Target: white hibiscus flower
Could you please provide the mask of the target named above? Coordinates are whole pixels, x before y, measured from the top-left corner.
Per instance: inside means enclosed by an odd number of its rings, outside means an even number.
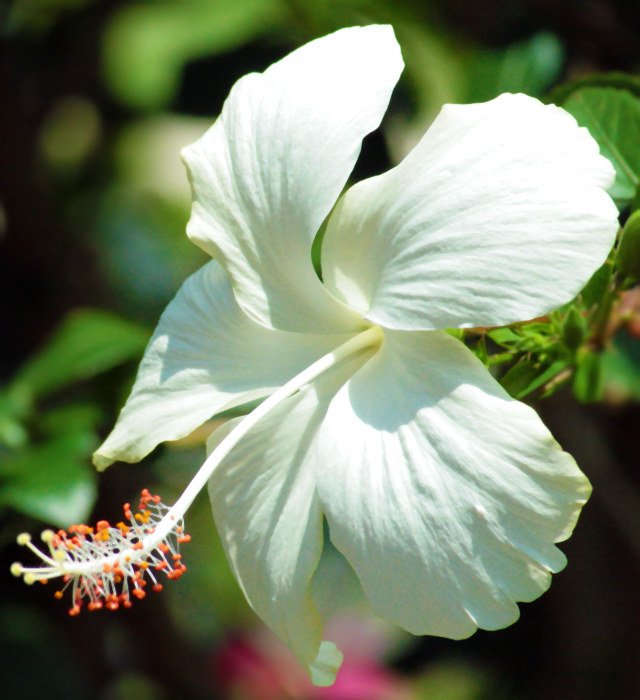
[[[362,138],[379,125],[403,66],[400,51],[390,26],[345,29],[305,45],[261,74],[246,75],[234,86],[221,115],[204,137],[183,152],[195,197],[187,234],[215,259],[186,281],[163,315],[146,352],[133,390],[113,432],[94,457],[101,469],[116,460],[139,461],[161,441],[182,438],[215,413],[259,397],[271,396],[250,416],[227,423],[210,438],[211,456],[171,512],[179,518],[207,481],[214,515],[231,566],[251,606],[294,652],[318,684],[331,684],[342,657],[330,642],[322,642],[322,624],[309,592],[323,546],[323,515],[328,522],[331,540],[353,567],[376,614],[414,633],[465,639],[477,629],[505,628],[519,617],[517,602],[535,600],[567,561],[554,544],[568,538],[591,487],[570,456],[559,448],[533,409],[510,398],[472,353],[443,329],[503,325],[543,315],[574,297],[606,258],[617,230],[617,210],[606,192],[615,173],[589,134],[561,109],[522,95],[504,95],[486,104],[446,105],[416,149],[396,169],[342,191],[359,154]],[[323,283],[311,263],[311,242],[329,215],[322,251]]]

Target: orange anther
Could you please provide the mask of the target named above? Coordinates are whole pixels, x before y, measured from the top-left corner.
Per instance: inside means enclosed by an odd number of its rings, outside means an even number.
[[[141,493],[142,497],[147,498],[151,498],[151,495],[148,489],[146,488],[141,491]]]
[[[129,526],[122,522],[121,522],[117,524],[117,528],[119,528],[125,536],[128,532],[129,532],[130,528]]]
[[[146,594],[145,593],[141,588],[135,588],[132,593],[139,599],[140,599],[144,598]]]
[[[125,560],[127,563],[131,561],[131,557],[126,555]]]
[[[124,601],[123,604],[125,608],[129,608],[132,606],[132,602],[128,599]]]
[[[147,561],[143,561],[138,563],[137,564],[138,567],[146,570],[147,569],[149,565]]]
[[[107,574],[112,572],[112,568],[109,564],[105,563],[103,567],[103,572]]]
[[[182,564],[178,561],[176,561],[174,565],[174,569],[181,569]]]
[[[176,561],[180,560],[182,557],[182,555],[178,553],[179,554],[174,554],[172,557],[173,560]]]
[[[63,577],[63,582],[66,583],[71,580],[71,574],[68,574]]]
[[[96,524],[96,528],[98,532],[100,532],[110,527],[109,523],[105,520],[101,520]]]
[[[181,534],[183,530],[182,526],[177,526],[176,529],[176,533]]]
[[[169,552],[170,550],[169,546],[165,543],[163,542],[158,545],[158,549],[165,554]]]
[[[59,600],[63,597],[63,592],[61,591],[57,591],[54,593],[54,597]]]
[[[153,585],[153,589],[155,592],[159,592],[162,591],[163,586],[159,583],[157,583]]]
[[[156,570],[160,570],[164,569],[168,567],[168,563],[165,561],[160,561],[155,567]]]
[[[69,615],[72,616],[77,616],[80,612],[80,608],[78,605],[74,605],[69,611]]]
[[[161,502],[161,497],[158,495],[154,495],[156,496],[153,496],[153,499],[156,504]]]
[[[146,529],[146,533],[149,534],[153,534],[155,532],[155,528],[154,527],[150,527]]]
[[[114,578],[114,582],[117,583],[121,583],[123,579],[121,576],[117,575],[115,575]]]
[[[142,542],[136,542],[132,547],[132,549],[136,550],[140,550],[143,549],[143,545]]]
[[[42,578],[38,581],[42,584],[46,584],[48,583],[48,579],[44,578]]]

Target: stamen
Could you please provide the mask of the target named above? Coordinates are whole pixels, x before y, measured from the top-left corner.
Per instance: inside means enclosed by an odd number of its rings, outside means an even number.
[[[54,594],[57,599],[62,598],[64,591],[72,585],[72,606],[68,613],[73,616],[80,614],[84,600],[88,600],[87,610],[107,609],[116,610],[121,604],[127,608],[131,606],[131,597],[144,598],[145,575],[149,577],[154,591],[163,590],[152,571],[164,571],[168,579],[177,580],[187,569],[181,561],[180,544],[191,540],[185,533],[182,518],[177,519],[161,501],[159,496],[153,496],[144,488],[138,509],[143,512],[133,517],[129,503],[124,506],[124,514],[130,525],[120,521],[114,528],[105,520],[97,522],[95,529],[82,524],[69,526],[68,531],[44,530],[40,538],[48,545],[49,556],[34,546],[28,533],[21,533],[17,539],[19,545],[26,546],[39,556],[45,566],[29,568],[17,562],[11,566],[11,574],[22,577],[29,586],[37,581],[47,583],[49,579],[62,577],[65,586]]]

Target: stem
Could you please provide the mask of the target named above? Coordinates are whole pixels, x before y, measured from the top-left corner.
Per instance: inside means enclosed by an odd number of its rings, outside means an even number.
[[[506,352],[498,353],[488,356],[488,365],[490,366],[507,362],[513,360],[515,357],[515,353],[510,351]]]
[[[599,307],[596,312],[594,320],[594,332],[592,338],[592,343],[600,350],[604,348],[605,336],[611,310],[622,282],[617,275],[614,267],[612,267],[607,285]]]

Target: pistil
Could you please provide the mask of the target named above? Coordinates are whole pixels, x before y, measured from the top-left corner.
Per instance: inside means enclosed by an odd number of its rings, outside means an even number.
[[[150,582],[154,591],[163,589],[157,578],[162,571],[171,581],[178,578],[187,570],[181,559],[180,544],[190,541],[190,536],[184,533],[183,521],[185,513],[216,468],[235,446],[259,420],[285,400],[342,360],[381,342],[384,336],[381,327],[374,326],[354,337],[310,366],[271,395],[224,438],[203,464],[176,503],[170,508],[161,503],[159,496],[152,496],[145,488],[138,507],[141,512],[133,515],[129,503],[124,506],[125,520],[113,527],[106,521],[99,521],[94,529],[84,525],[72,525],[68,531],[45,530],[42,534],[42,541],[48,545],[49,556],[34,546],[28,533],[18,535],[18,544],[29,547],[42,561],[45,566],[28,568],[19,563],[12,564],[11,573],[24,577],[25,583],[45,582],[61,576],[66,586],[55,594],[58,599],[68,587],[72,586],[72,606],[68,613],[73,616],[80,612],[84,600],[88,599],[88,610],[95,610],[104,607],[115,611],[119,606],[130,607],[132,595],[140,599],[146,596],[143,588]]]

